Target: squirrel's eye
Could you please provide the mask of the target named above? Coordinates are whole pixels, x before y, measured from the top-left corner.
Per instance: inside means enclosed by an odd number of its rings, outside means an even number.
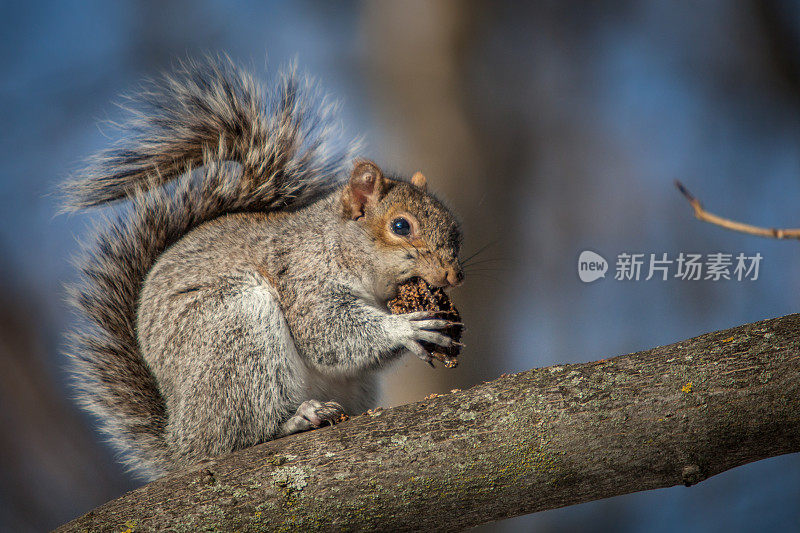
[[[394,234],[401,236],[406,236],[410,234],[411,230],[411,226],[408,220],[402,217],[398,217],[391,222],[391,229]]]

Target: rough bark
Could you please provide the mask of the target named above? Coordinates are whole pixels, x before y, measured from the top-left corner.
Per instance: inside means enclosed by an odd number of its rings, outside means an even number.
[[[360,416],[337,426],[288,437],[207,462],[139,488],[63,526],[59,531],[133,530],[213,531],[312,530],[457,530],[494,520],[632,492],[682,484],[691,485],[730,468],[769,457],[800,451],[800,315],[791,315],[712,333],[667,346],[590,363],[548,367],[502,377],[467,390]]]

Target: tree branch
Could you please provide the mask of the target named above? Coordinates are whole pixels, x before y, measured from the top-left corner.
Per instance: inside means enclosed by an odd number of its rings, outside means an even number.
[[[800,239],[800,228],[787,229],[775,228],[768,228],[756,226],[721,217],[705,210],[699,200],[691,194],[685,186],[680,181],[676,180],[675,184],[678,189],[691,205],[694,211],[695,216],[700,220],[737,232],[763,237],[779,239]]]
[[[467,390],[360,416],[339,425],[273,441],[199,465],[141,487],[63,526],[59,531],[180,530],[260,531],[265,530],[457,530],[493,520],[634,492],[680,484],[691,485],[726,470],[753,461],[800,450],[800,315],[795,314],[704,335],[671,345],[591,363],[555,366],[502,377]]]

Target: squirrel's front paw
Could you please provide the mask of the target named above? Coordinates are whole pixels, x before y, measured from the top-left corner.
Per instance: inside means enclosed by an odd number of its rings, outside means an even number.
[[[316,400],[306,400],[298,408],[295,414],[284,423],[281,427],[281,435],[287,435],[321,427],[326,424],[332,425],[345,420],[348,418],[342,406],[338,403],[333,401],[323,402]]]
[[[449,349],[455,344],[460,344],[448,336],[438,331],[459,324],[448,320],[436,318],[437,314],[435,311],[420,311],[392,316],[396,321],[395,326],[400,337],[400,343],[407,349],[418,356],[422,360],[432,364],[432,358],[430,354],[419,342],[426,342]]]

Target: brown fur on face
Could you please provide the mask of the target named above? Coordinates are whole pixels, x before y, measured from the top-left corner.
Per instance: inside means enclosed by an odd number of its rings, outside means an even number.
[[[394,268],[400,281],[415,276],[420,276],[433,286],[457,285],[464,278],[458,258],[462,238],[459,223],[449,209],[434,196],[428,193],[426,179],[417,172],[411,182],[398,178],[387,178],[377,166],[370,161],[361,160],[355,165],[351,178],[342,195],[343,214],[361,224],[384,254],[389,253],[393,258],[392,265],[384,265],[388,269]],[[392,221],[401,215],[411,222],[411,233],[407,236],[395,235],[391,228]]]

